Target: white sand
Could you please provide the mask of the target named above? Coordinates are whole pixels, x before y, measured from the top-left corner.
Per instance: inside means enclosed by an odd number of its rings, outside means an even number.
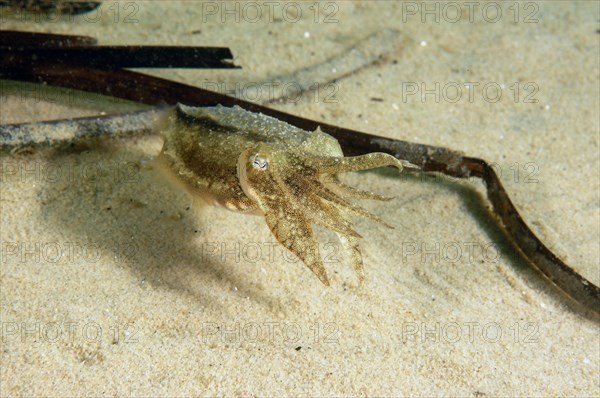
[[[488,396],[505,395],[598,396],[600,367],[598,324],[576,314],[559,292],[517,258],[489,216],[480,183],[450,183],[440,178],[400,179],[392,172],[356,174],[346,179],[355,186],[398,197],[389,203],[364,203],[397,227],[392,231],[357,219],[368,278],[360,289],[331,232],[319,231],[323,253],[340,260],[327,264],[333,287],[326,288],[301,264],[277,245],[262,219],[194,205],[187,194],[171,189],[147,163],[159,152],[159,140],[151,138],[123,142],[80,153],[2,158],[1,213],[1,395],[111,395],[118,396],[181,395],[421,395]],[[294,9],[277,6],[275,21],[269,22],[266,7],[258,23],[248,22],[255,14],[242,3],[240,21],[224,14],[221,2],[203,4],[218,7],[217,15],[208,15],[200,2],[105,2],[101,21],[41,22],[19,18],[2,22],[3,29],[93,35],[103,44],[182,44],[230,46],[242,71],[158,71],[154,74],[197,85],[223,81],[229,88],[286,74],[324,60],[381,28],[396,28],[406,35],[405,45],[390,59],[337,82],[336,103],[309,95],[294,103],[272,105],[288,112],[381,135],[449,147],[498,163],[502,180],[525,220],[553,251],[597,285],[599,281],[599,110],[598,3],[533,2],[518,4],[519,17],[506,5],[497,24],[485,21],[495,16],[493,8],[476,7],[471,24],[465,3],[460,21],[449,23],[455,12],[439,2],[441,23],[425,22],[393,2],[332,2],[316,16],[305,2],[299,22],[290,22]],[[76,116],[134,109],[132,105],[26,85],[22,95],[4,87],[0,111],[1,123]],[[403,97],[403,83],[432,89],[437,81],[445,96],[437,104],[433,95]],[[501,85],[503,97],[494,103],[481,94],[485,84]],[[475,82],[472,102],[465,87],[458,102],[447,101],[464,82]],[[540,89],[525,104],[530,82]],[[336,10],[335,23],[323,23],[327,13]],[[126,23],[125,18],[133,10],[138,23]],[[538,23],[522,22],[533,11]],[[422,256],[427,247],[435,253]]]

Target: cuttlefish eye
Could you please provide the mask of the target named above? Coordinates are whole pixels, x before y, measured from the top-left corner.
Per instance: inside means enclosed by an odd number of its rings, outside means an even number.
[[[252,167],[258,170],[268,170],[269,166],[269,163],[267,159],[263,157],[258,153],[253,156],[252,161]]]

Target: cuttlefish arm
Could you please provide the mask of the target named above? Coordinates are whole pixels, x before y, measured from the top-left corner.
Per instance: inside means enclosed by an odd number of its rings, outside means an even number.
[[[350,252],[350,261],[361,283],[364,279],[364,267],[358,242],[360,235],[355,231],[349,215],[354,214],[391,227],[374,215],[343,198],[344,193],[354,197],[385,200],[389,198],[351,188],[339,182],[336,174],[387,166],[393,166],[402,170],[406,163],[384,153],[373,153],[357,157],[317,156],[295,148],[288,148],[276,145],[260,144],[244,151],[240,156],[238,163],[238,174],[241,185],[246,195],[257,202],[260,209],[264,214],[266,223],[277,240],[284,246],[299,257],[324,285],[329,285],[329,280],[318,250],[318,244],[314,236],[312,225],[316,224],[335,231],[340,238],[346,250]]]

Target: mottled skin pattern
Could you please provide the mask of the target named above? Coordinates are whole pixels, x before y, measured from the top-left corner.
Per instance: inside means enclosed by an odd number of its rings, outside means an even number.
[[[338,173],[392,166],[402,169],[410,164],[383,153],[375,153],[354,157],[344,157],[337,140],[321,131],[307,132],[271,117],[246,111],[238,107],[231,108],[223,107],[196,108],[178,105],[170,114],[161,130],[164,140],[161,156],[169,168],[190,191],[207,199],[209,203],[221,205],[231,210],[263,214],[267,224],[278,241],[302,260],[317,276],[323,284],[330,285],[313,232],[313,223],[336,232],[347,251],[361,283],[364,279],[364,269],[359,244],[360,235],[355,231],[349,215],[358,215],[390,227],[377,217],[347,200],[349,198],[387,200],[392,199],[343,185],[337,177]]]

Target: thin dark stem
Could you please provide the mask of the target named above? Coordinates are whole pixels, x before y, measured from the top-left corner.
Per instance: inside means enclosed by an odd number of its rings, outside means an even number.
[[[73,0],[67,1],[55,0],[51,1],[41,0],[0,0],[0,10],[7,8],[8,12],[5,11],[4,17],[11,15],[19,15],[23,12],[32,13],[40,13],[60,15],[80,15],[97,9],[100,5],[102,1],[95,1]]]
[[[124,68],[165,68],[224,69],[238,68],[232,63],[233,55],[227,47],[151,46],[97,46],[94,39],[83,36],[61,36],[57,38],[47,34],[28,33],[24,36],[14,31],[2,31],[0,35],[0,51],[3,55],[0,59],[0,77],[15,78],[22,71],[27,71],[32,64],[44,64],[48,68],[62,68],[76,65],[80,67],[99,68],[106,70],[114,70]]]

